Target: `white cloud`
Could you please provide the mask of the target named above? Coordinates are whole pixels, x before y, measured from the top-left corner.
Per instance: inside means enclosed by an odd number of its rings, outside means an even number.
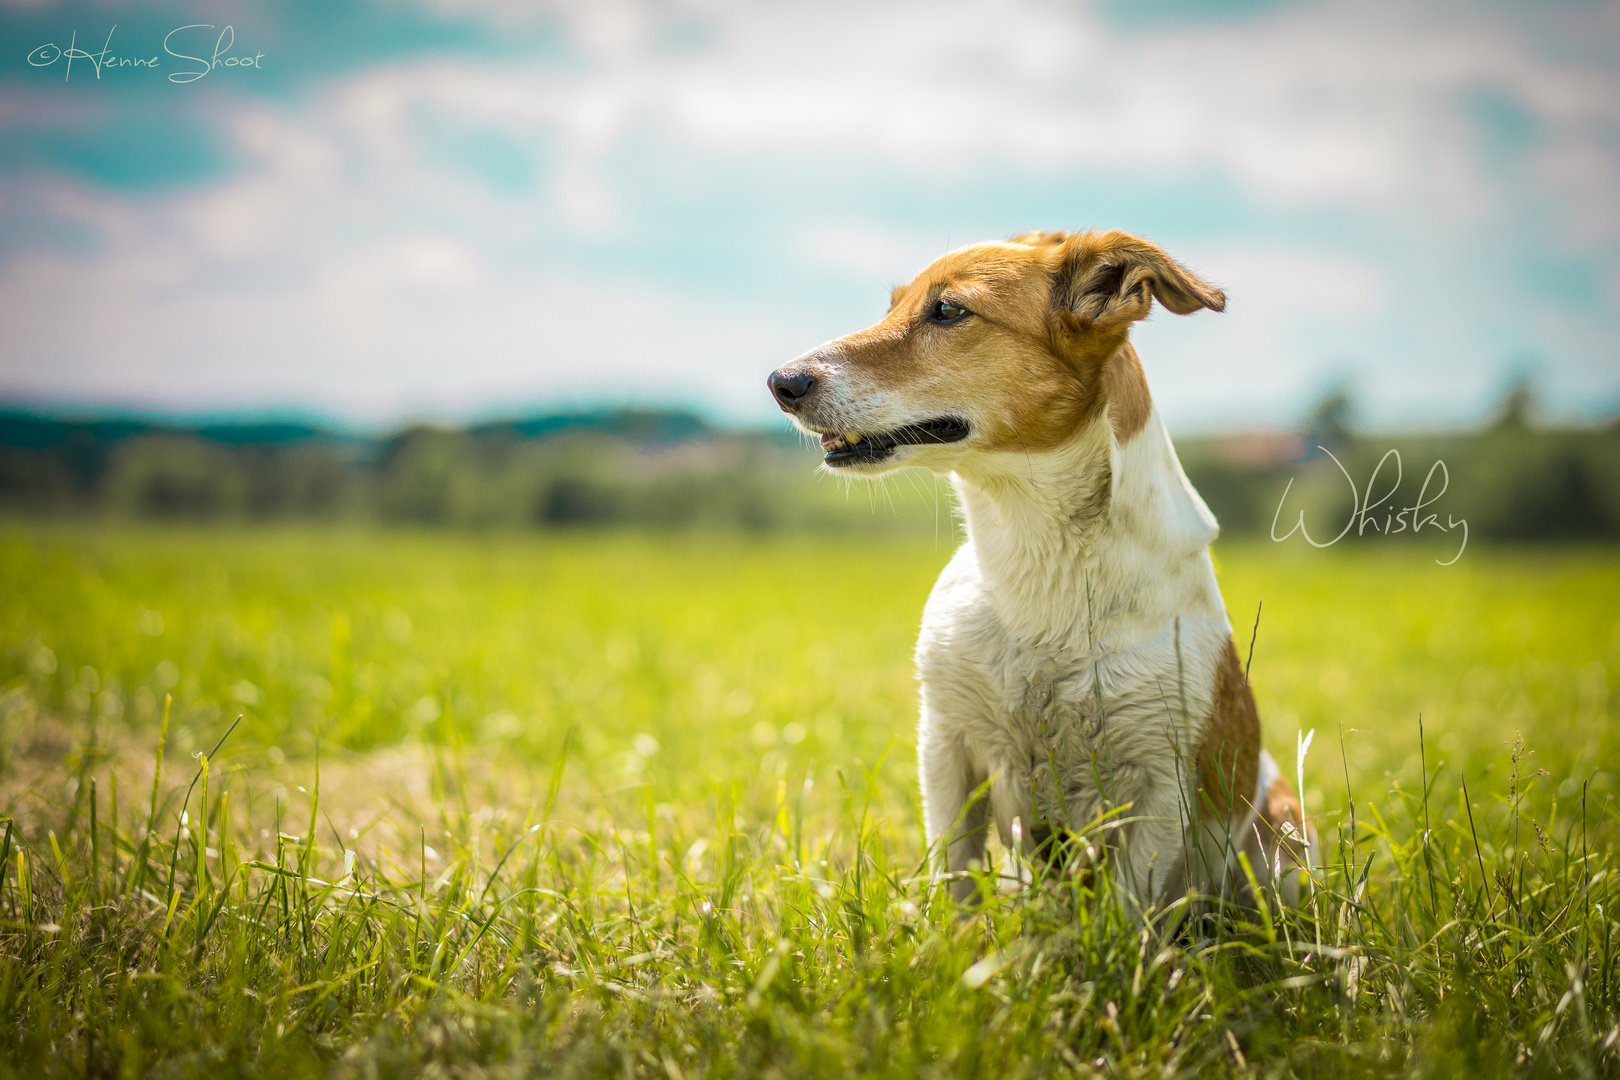
[[[714,20],[712,47],[679,55],[659,51],[646,27],[657,20],[656,8],[613,7],[615,24],[638,18],[644,31],[603,38],[581,25],[595,64],[568,88],[576,108],[613,86],[619,108],[595,118],[596,125],[652,120],[716,148],[753,155],[764,149],[834,161],[876,155],[915,168],[950,168],[990,161],[1034,169],[1119,167],[1184,169],[1213,164],[1265,195],[1297,199],[1381,200],[1418,195],[1445,207],[1479,193],[1470,132],[1457,116],[1456,94],[1474,84],[1500,85],[1516,93],[1554,126],[1615,121],[1620,83],[1611,67],[1574,67],[1558,56],[1538,56],[1536,40],[1474,8],[1349,1],[1294,8],[1273,19],[1122,34],[1075,5],[1026,1],[1005,3],[738,5]]]
[[[816,5],[735,5],[707,16],[705,46],[672,51],[654,31],[672,16],[664,4],[596,3],[565,7],[564,19],[585,61],[559,67],[523,58],[412,61],[364,72],[331,92],[338,124],[382,158],[410,160],[409,117],[423,106],[530,138],[561,139],[561,172],[571,186],[635,131],[652,131],[679,144],[750,157],[779,155],[816,169],[880,159],[915,171],[997,167],[1031,170],[1222,170],[1259,195],[1290,200],[1381,203],[1416,197],[1430,210],[1475,207],[1491,185],[1477,165],[1474,132],[1458,108],[1460,94],[1475,86],[1503,87],[1549,127],[1545,152],[1551,160],[1595,144],[1590,129],[1620,122],[1620,78],[1611,65],[1577,65],[1477,8],[1335,0],[1232,26],[1159,27],[1151,32],[1119,32],[1082,7],[1031,0],[880,5],[829,0]],[[1583,168],[1548,171],[1550,182],[1579,182]],[[1612,169],[1617,155],[1611,146],[1593,151]]]
[[[936,238],[905,232],[877,222],[833,219],[803,223],[794,230],[791,250],[807,264],[876,281],[885,289],[909,280],[945,251]]]

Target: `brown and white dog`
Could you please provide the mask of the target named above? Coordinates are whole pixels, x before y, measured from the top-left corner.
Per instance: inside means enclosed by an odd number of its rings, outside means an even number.
[[[1214,517],[1186,478],[1159,416],[1128,333],[1155,300],[1176,314],[1224,309],[1225,297],[1145,240],[1120,232],[1036,232],[949,252],[892,293],[889,313],[874,326],[822,345],[773,372],[768,383],[781,408],[821,442],[826,467],[868,477],[915,465],[952,477],[969,537],[940,576],[925,608],[916,656],[922,691],[917,750],[928,840],[951,872],[982,860],[991,816],[1004,846],[1053,861],[1081,831],[1113,850],[1127,894],[1146,909],[1192,891],[1229,894],[1246,888],[1237,855],[1244,852],[1262,887],[1273,884],[1292,900],[1307,844],[1299,801],[1261,744],[1257,712],[1215,579],[1208,547],[1218,533]],[[959,900],[973,896],[974,882],[957,872],[950,887]],[[988,781],[987,798],[969,798]]]

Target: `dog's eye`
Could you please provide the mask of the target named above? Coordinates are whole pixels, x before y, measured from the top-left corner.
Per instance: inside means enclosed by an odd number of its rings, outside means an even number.
[[[965,309],[949,300],[942,299],[935,302],[930,312],[930,317],[933,321],[941,323],[952,323],[970,313]]]

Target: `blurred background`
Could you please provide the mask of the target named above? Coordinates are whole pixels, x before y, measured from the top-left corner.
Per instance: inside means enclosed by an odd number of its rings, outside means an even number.
[[[1230,294],[1224,315],[1154,316],[1136,334],[1155,394],[1192,476],[1231,535],[1265,532],[1289,477],[1327,529],[1353,502],[1325,446],[1362,486],[1384,452],[1401,450],[1405,502],[1440,458],[1451,486],[1432,510],[1471,521],[1472,536],[1506,539],[1615,539],[1620,521],[1620,5],[1264,0],[969,4],[485,3],[5,3],[0,13],[0,512],[203,520],[335,519],[468,526],[928,530],[950,516],[940,484],[923,474],[853,491],[813,473],[817,456],[783,428],[762,383],[782,360],[881,317],[890,287],[955,245],[1033,228],[1123,228],[1151,238]]]

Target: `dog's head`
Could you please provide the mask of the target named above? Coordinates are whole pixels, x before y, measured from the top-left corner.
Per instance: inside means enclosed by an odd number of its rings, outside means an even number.
[[[1153,244],[1123,232],[1039,233],[969,246],[945,255],[892,293],[889,313],[876,325],[816,348],[772,373],[768,383],[780,406],[802,429],[820,436],[826,465],[874,474],[914,464],[947,473],[978,455],[1056,450],[1106,416],[1121,443],[1146,422],[1150,406],[1145,378],[1128,340],[1130,326],[1147,315],[1154,299],[1177,314],[1224,309],[1225,296],[1184,269]]]

